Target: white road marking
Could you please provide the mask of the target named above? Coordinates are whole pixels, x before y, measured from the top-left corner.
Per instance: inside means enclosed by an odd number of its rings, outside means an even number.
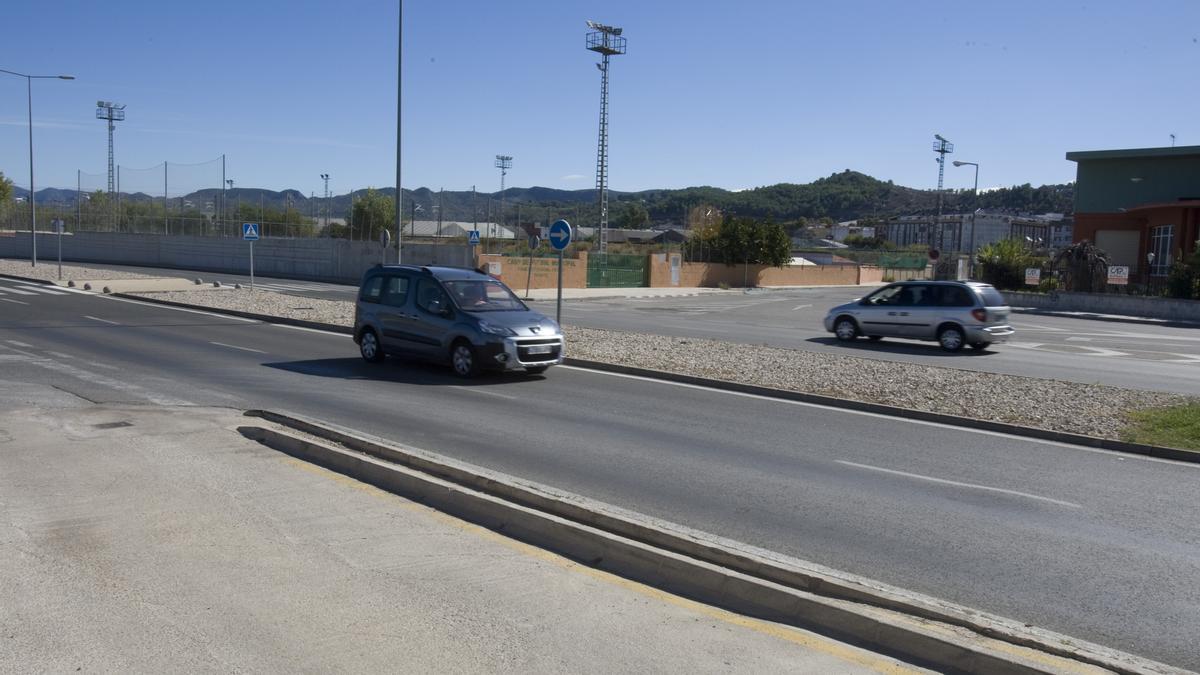
[[[92,316],[88,315],[84,315],[83,319],[84,318],[90,319],[96,321],[112,325],[121,325],[120,323],[113,321]]]
[[[29,305],[29,303],[11,299],[4,298],[0,298],[0,301],[3,301],[15,304],[25,305]]]
[[[811,304],[803,304],[792,308],[792,311],[808,308],[814,306]]]
[[[849,409],[833,406],[715,388],[706,386],[665,380],[654,378],[559,364],[558,369],[581,371],[592,374],[623,378],[714,393],[740,397],[778,404],[812,408],[838,413],[876,418],[894,423],[903,423],[926,426],[965,433],[984,435],[1028,443],[1051,446],[1124,459],[1132,459],[1156,463],[1165,463],[1200,470],[1200,464],[1127,453],[1005,433],[941,423]]]
[[[32,345],[14,340],[6,340],[7,343],[18,347],[27,348],[32,348]]]
[[[38,366],[70,376],[74,378],[141,397],[156,405],[179,406],[189,406],[194,404],[190,401],[166,396],[160,396],[138,385],[117,380],[100,375],[87,370],[49,359],[44,358],[35,353],[16,350],[12,350],[31,358],[30,362]],[[7,343],[25,347],[33,346],[8,339]]]
[[[100,294],[88,294],[90,295],[112,301],[124,302],[148,307],[185,312],[218,318],[250,323],[261,323],[258,320],[214,313],[192,309],[152,303]]]
[[[59,352],[53,351],[47,351],[47,355],[48,354],[57,358],[71,359],[74,358],[73,356]]]
[[[914,479],[972,489],[1006,494],[1055,504],[1072,508],[1082,508],[1081,505],[1051,498],[1018,491],[950,480],[884,468],[842,460],[835,460],[837,463],[858,468],[886,473]]]
[[[497,392],[471,387],[452,385],[449,388],[465,391],[497,397],[505,399],[514,400],[518,398],[518,397]]]
[[[9,286],[10,287],[6,287],[6,291],[20,295],[30,295],[28,296],[36,295],[36,293],[30,291],[24,290]]]
[[[256,353],[261,354],[266,354],[267,352],[255,349],[249,348],[233,345],[217,342],[210,341],[209,344],[225,347],[233,349]]]
[[[1089,342],[1093,341],[1093,338],[1087,337],[1069,337],[1065,339],[1068,341]]]

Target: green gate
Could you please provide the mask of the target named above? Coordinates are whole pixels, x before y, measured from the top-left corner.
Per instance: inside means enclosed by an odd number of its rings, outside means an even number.
[[[602,255],[594,252],[588,256],[587,287],[644,287],[648,285],[647,270],[647,255],[624,255],[614,254]]]

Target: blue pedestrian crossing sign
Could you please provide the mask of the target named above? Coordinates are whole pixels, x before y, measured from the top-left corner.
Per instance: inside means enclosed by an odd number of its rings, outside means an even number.
[[[260,239],[258,223],[243,223],[243,239],[249,241],[254,241]]]
[[[480,244],[480,232],[477,230],[473,230],[468,232],[468,241],[469,245],[474,246]]]

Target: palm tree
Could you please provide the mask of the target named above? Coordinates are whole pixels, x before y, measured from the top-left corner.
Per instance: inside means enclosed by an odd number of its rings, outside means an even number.
[[[1065,290],[1084,292],[1098,292],[1103,290],[1107,282],[1108,254],[1085,239],[1062,250],[1055,255],[1051,263],[1052,269],[1062,269]]]

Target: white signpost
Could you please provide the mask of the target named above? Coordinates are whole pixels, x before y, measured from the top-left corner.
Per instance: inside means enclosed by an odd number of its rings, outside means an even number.
[[[1026,268],[1025,273],[1025,285],[1038,286],[1040,283],[1040,268]]]
[[[1127,285],[1129,280],[1129,266],[1108,266],[1107,271],[1107,283],[1113,285]]]
[[[259,227],[257,223],[243,223],[243,239],[250,243],[250,278],[251,290],[254,291],[254,259],[253,254],[254,246],[254,242],[259,239]]]

